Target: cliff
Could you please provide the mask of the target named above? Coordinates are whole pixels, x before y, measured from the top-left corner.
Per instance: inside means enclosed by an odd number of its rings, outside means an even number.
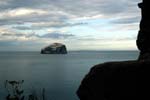
[[[41,50],[41,54],[67,54],[67,50],[65,45],[60,43],[54,43],[46,47]]]
[[[136,100],[138,99],[145,100],[148,98],[150,98],[148,92],[146,92],[150,89],[148,88],[150,83],[149,79],[150,71],[149,73],[150,67],[150,60],[145,60],[141,61],[132,61],[114,62],[110,62],[97,65],[93,67],[92,68],[89,73],[85,76],[77,92],[78,97],[79,95],[80,100]]]
[[[92,68],[89,73],[85,76],[80,85],[77,91],[77,94],[80,99],[81,100],[138,100],[136,99],[146,100],[150,97],[148,91],[149,91],[149,87],[150,81],[149,82],[150,70],[150,44],[149,46],[150,40],[150,16],[149,12],[150,8],[150,2],[147,0],[143,0],[143,2],[139,4],[140,9],[141,7],[142,13],[142,18],[140,24],[140,29],[138,35],[137,42],[137,46],[140,51],[140,54],[138,60],[133,61],[111,62],[106,63],[97,65],[93,67]]]

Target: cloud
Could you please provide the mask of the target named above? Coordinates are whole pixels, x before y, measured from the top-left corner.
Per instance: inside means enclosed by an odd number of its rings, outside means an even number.
[[[136,49],[135,42],[135,41],[133,37],[119,38],[111,39],[113,38],[92,38],[88,37],[84,38],[85,37],[78,38],[80,37],[73,37],[75,38],[67,39],[57,40],[57,42],[63,43],[67,45],[68,50],[110,50],[118,50],[120,49],[125,50]],[[17,40],[10,40],[8,41],[4,40],[0,40],[1,49],[0,50],[12,50],[19,51],[26,50],[31,51],[33,50],[40,51],[41,48],[54,42],[52,39],[56,38],[56,39],[61,37],[54,36],[54,38],[51,34],[50,38],[49,36],[48,34],[41,36],[34,41],[35,40],[31,39],[25,41],[21,41],[16,39]],[[35,34],[32,35],[36,36]],[[56,40],[55,41],[56,43]]]
[[[18,33],[12,33],[14,34],[10,33],[2,33],[1,36],[4,37],[15,37],[20,38],[21,37],[30,38],[34,37],[39,38],[45,38],[58,39],[66,39],[71,37],[75,37],[75,35],[71,34],[61,33],[51,32],[53,33],[48,33],[41,35],[40,35],[33,33],[28,34]]]
[[[0,25],[8,25],[23,24],[31,22],[32,24],[32,22],[41,21],[46,21],[42,18],[42,19],[39,17],[44,17],[45,16],[46,18],[47,12],[45,11],[40,9],[36,9],[22,8],[17,8],[17,9],[1,11],[0,14]]]
[[[112,21],[111,22],[115,24],[130,24],[139,23],[140,17],[141,16],[137,16],[135,17],[123,18],[119,18],[115,19]]]
[[[110,32],[118,32],[118,30],[124,31],[129,29],[133,30],[137,30],[137,24],[141,18],[137,15],[140,15],[140,10],[137,6],[137,3],[141,2],[141,0],[118,0],[120,1],[112,0],[0,0],[0,39],[1,45],[8,45],[7,48],[13,48],[10,42],[16,44],[21,43],[27,45],[23,48],[28,47],[29,49],[32,42],[35,46],[41,44],[36,42],[48,43],[55,42],[56,40],[61,42],[70,43],[70,47],[74,47],[85,48],[90,45],[95,45],[95,48],[100,48],[100,47],[104,48],[104,46],[108,47],[113,44],[110,42],[119,44],[119,41],[123,42],[127,41],[133,41],[134,39],[124,36],[119,38],[115,40],[109,38],[105,38],[109,35],[105,34],[106,33],[113,34]],[[94,38],[90,37],[86,38],[80,37],[79,34],[86,36],[89,30],[97,34],[91,34],[96,37],[98,33],[107,36],[102,38]],[[55,30],[51,32],[46,31],[49,29]],[[94,27],[101,25],[105,25],[101,27]],[[58,32],[58,30],[65,31],[66,32]],[[109,31],[109,26],[113,30]],[[34,30],[35,34],[30,31]],[[7,29],[1,29],[5,27]]]
[[[134,12],[135,15],[135,8],[136,4],[141,0],[128,1],[122,0],[116,2],[115,0],[76,0],[78,1],[70,0],[39,0],[41,1],[35,0],[6,0],[6,1],[2,3],[6,5],[0,5],[0,15],[1,15],[0,19],[1,25],[6,25],[22,23],[27,23],[32,22],[30,23],[37,22],[53,22],[58,21],[62,22],[64,21],[68,21],[72,19],[81,18],[96,18],[93,16],[99,16],[99,18],[104,17],[111,18],[114,16],[119,16],[122,14],[127,16]]]
[[[65,39],[70,37],[74,37],[76,35],[71,34],[67,34],[53,33],[49,33],[45,34],[37,37],[44,38],[49,38],[58,39],[65,38]]]
[[[18,30],[39,30],[47,28],[60,28],[69,27],[80,26],[89,24],[87,23],[71,23],[59,22],[55,21],[57,22],[46,22],[32,23],[32,25],[30,26],[17,26],[11,27]]]
[[[39,7],[40,4],[42,6],[44,3],[44,6],[46,2],[43,2],[48,0],[39,0],[41,1],[33,0],[24,0],[26,1],[22,0],[1,0],[2,3],[0,3],[0,10],[14,9],[16,8],[25,7],[32,8]],[[43,3],[41,3],[42,1]]]
[[[35,29],[28,26],[14,26],[11,28],[19,30],[33,30]]]
[[[46,28],[44,27],[51,28],[49,27],[57,28],[68,27],[79,26],[83,25],[87,25],[87,23],[72,23],[58,22],[50,22],[46,23],[47,22],[43,23],[36,23],[32,24],[32,26],[30,27],[38,29],[39,28]]]
[[[17,33],[13,34],[9,33],[2,33],[1,36],[12,36],[21,37],[26,35],[19,33]]]
[[[41,42],[37,41],[30,40],[26,41],[12,40],[7,41],[9,40],[0,40],[0,47],[1,45],[0,51],[40,51],[41,48],[45,46],[45,42],[43,41],[39,41]],[[50,41],[49,43],[51,43]]]
[[[30,9],[30,8],[18,8],[18,9],[8,10],[4,12],[1,12],[0,18],[6,18],[7,19],[7,18],[22,17],[22,16],[29,16],[29,15],[34,15],[34,14],[41,15],[41,14],[46,14],[47,12],[43,10],[40,10],[40,9]],[[6,18],[6,17],[8,17]]]
[[[105,42],[118,41],[118,42],[121,41],[135,41],[136,40],[136,36],[132,35],[131,36],[121,37],[115,37],[115,35],[112,39],[112,37],[94,37],[90,36],[82,37],[76,37],[76,39],[80,41],[84,41],[88,43],[94,41],[94,42],[98,41]]]
[[[4,41],[0,40],[0,45],[1,47],[6,46],[4,47],[8,46],[7,47],[11,45],[14,45],[12,46],[16,45],[16,41],[6,41],[2,40]]]

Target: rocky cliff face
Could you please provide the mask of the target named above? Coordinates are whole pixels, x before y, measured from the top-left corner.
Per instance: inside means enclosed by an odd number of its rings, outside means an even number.
[[[142,18],[140,24],[140,29],[137,40],[137,46],[140,50],[140,54],[138,60],[132,61],[114,62],[110,62],[102,64],[97,65],[93,67],[92,68],[89,73],[85,76],[81,83],[78,90],[77,89],[77,94],[80,99],[81,100],[138,100],[136,99],[146,100],[150,97],[148,92],[150,83],[149,79],[150,73],[150,44],[149,46],[150,40],[150,16],[149,12],[150,8],[150,2],[147,0],[143,0],[143,2],[139,4],[140,9],[141,7],[142,13]]]
[[[67,54],[67,50],[65,45],[60,43],[54,43],[46,47],[41,50],[41,54]]]
[[[149,46],[150,40],[150,13],[149,15],[150,8],[150,4],[149,0],[143,0],[143,2],[138,5],[140,9],[141,7],[141,15],[142,15],[141,17],[140,28],[137,39],[137,46],[139,49],[141,53],[140,54],[139,59],[149,59],[150,57],[150,44]]]
[[[92,68],[89,73],[85,76],[77,92],[78,97],[79,95],[80,100],[135,100],[139,99],[143,100],[147,100],[147,98],[150,98],[148,90],[150,89],[148,88],[150,83],[149,79],[150,71],[149,73],[150,67],[150,61],[148,60],[144,61],[132,61],[114,62],[110,62],[97,65],[93,67]]]

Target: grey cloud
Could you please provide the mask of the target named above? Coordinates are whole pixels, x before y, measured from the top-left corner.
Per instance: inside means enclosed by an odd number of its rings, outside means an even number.
[[[13,34],[9,33],[2,33],[1,36],[15,36],[20,37],[25,36],[25,34],[17,33]]]
[[[14,28],[12,29],[23,30],[34,30],[34,29],[28,26],[15,26],[11,28]]]
[[[24,37],[28,38],[33,37],[42,38],[46,38],[59,39],[66,39],[70,37],[74,37],[76,35],[63,33],[58,33],[52,32],[54,33],[47,33],[43,35],[39,35],[34,33],[30,34],[32,33],[28,34],[16,33],[15,34],[7,33],[2,33],[1,36],[9,37],[13,36],[18,37]]]
[[[36,41],[30,41],[32,40],[25,41],[11,40],[0,40],[0,47],[1,45],[0,51],[26,51],[24,50],[29,51],[38,51],[36,50],[40,51],[40,47],[41,48],[46,44],[41,41],[40,42]]]
[[[63,24],[50,25],[48,27],[60,28],[63,27],[69,27],[78,26],[87,25],[89,23],[61,23]]]
[[[128,15],[128,9],[130,9],[130,11],[135,12],[135,10],[134,8],[136,5],[140,0],[128,1],[122,0],[117,1],[115,0],[6,0],[7,3],[4,5],[0,5],[0,11],[9,10],[15,9],[18,8],[27,8],[40,9],[48,11],[50,13],[47,15],[41,15],[39,16],[35,14],[35,15],[26,16],[19,18],[21,17],[15,18],[4,18],[0,19],[1,26],[2,25],[7,25],[21,23],[21,24],[29,22],[42,22],[53,21],[57,20],[61,22],[62,21],[67,21],[73,17],[71,16],[78,17],[90,17],[95,16],[100,14],[109,17],[117,16],[117,14],[123,13],[127,15]],[[59,11],[64,12],[60,14]],[[55,12],[55,14],[53,13],[51,12]]]
[[[117,0],[119,1],[113,0],[0,0],[0,14],[9,11],[21,8],[28,8],[33,9],[38,11],[39,9],[49,12],[46,14],[41,14],[33,13],[29,15],[26,15],[14,17],[8,16],[0,17],[0,26],[5,26],[6,28],[8,24],[8,26],[18,30],[31,30],[42,29],[51,27],[54,28],[71,27],[81,25],[86,25],[89,23],[71,23],[71,19],[77,18],[81,19],[87,17],[91,18],[94,16],[102,15],[102,17],[107,19],[111,18],[117,18],[119,19],[115,19],[110,23],[117,24],[122,24],[135,23],[140,19],[137,17],[133,17],[136,15],[140,15],[137,13],[138,8],[136,7],[138,2],[141,2],[141,0]],[[0,36],[5,37],[10,36],[21,37],[25,37],[29,38],[31,37],[44,38],[48,39],[51,38],[56,39],[74,37],[76,36],[72,34],[53,32],[52,33],[48,33],[43,35],[31,34],[23,34],[19,33],[15,34],[3,33]],[[0,41],[0,45],[6,46],[11,49],[13,48],[16,49],[15,47],[10,45],[17,45],[18,41],[11,41],[8,40],[4,41]],[[90,38],[83,39],[79,37],[80,41],[89,41],[100,40],[102,39],[93,38],[93,39],[89,37]],[[54,22],[58,22],[58,24],[33,25],[31,24],[38,23],[42,23],[40,22],[44,23],[51,22],[56,23]],[[133,38],[124,38],[119,40],[124,40],[131,39]],[[125,16],[129,18],[129,19],[125,18],[125,19],[120,18],[123,16],[124,17]],[[32,42],[34,41],[30,41],[29,44],[37,44]],[[25,25],[29,23],[30,23],[31,27]],[[112,39],[105,39],[109,41]],[[120,41],[118,40],[120,39],[116,39],[116,40]],[[104,41],[103,38],[102,41]]]
[[[27,8],[25,7],[30,8],[37,8],[41,6],[47,5],[48,1],[50,3],[49,1],[52,1],[50,0],[5,0],[5,6],[4,4],[0,4],[0,10],[4,10],[11,9],[19,8],[22,7],[20,8],[24,7]]]
[[[87,23],[71,23],[61,22],[47,23],[46,22],[43,24],[38,24],[38,23],[35,25],[30,26],[34,29],[45,28],[60,28],[67,27],[80,26],[89,24]]]
[[[46,27],[52,27],[56,28],[69,27],[78,26],[87,25],[89,23],[64,23],[60,24],[49,25]]]
[[[139,22],[140,18],[140,16],[137,16],[137,17],[123,18],[116,19],[112,21],[111,22],[111,23],[118,24],[131,24]]]
[[[66,34],[54,33],[48,33],[41,36],[39,36],[37,37],[44,38],[49,38],[58,39],[65,38],[74,37],[76,35],[70,34]]]
[[[60,22],[56,22],[55,24],[55,22],[52,24],[47,24],[46,22],[43,24],[39,24],[37,23],[36,25],[26,26],[16,26],[12,27],[13,29],[22,30],[40,30],[46,28],[59,28],[69,27],[80,26],[89,24],[87,23],[70,23]]]
[[[54,5],[59,8],[66,12],[67,12],[74,15],[82,17],[83,16],[94,16],[98,14],[107,15],[115,15],[119,13],[123,13],[127,11],[129,9],[133,9],[134,5],[135,7],[138,1],[139,3],[139,0],[130,1],[124,0],[118,0],[120,1],[112,0],[80,0],[76,1],[72,0],[58,0],[52,5]]]
[[[33,14],[31,15],[24,16],[18,17],[6,17],[8,18],[4,17],[6,18],[1,18],[0,21],[0,25],[14,25],[12,24],[16,25],[15,24],[21,25],[27,23],[43,22],[49,22],[58,20],[56,21],[62,21],[63,14],[61,17],[61,15],[56,17],[57,16],[51,15],[41,15]]]
[[[134,35],[131,36],[121,37],[120,38],[116,37],[117,38],[104,37],[106,38],[102,37],[97,37],[87,36],[75,38],[78,40],[81,41],[89,41],[87,42],[92,41],[103,41],[101,42],[108,41],[125,41],[136,40],[136,36]]]
[[[10,40],[12,41],[8,40],[10,41],[4,41],[0,40],[0,45],[1,47],[5,46],[16,45],[16,41],[12,40],[14,41]]]

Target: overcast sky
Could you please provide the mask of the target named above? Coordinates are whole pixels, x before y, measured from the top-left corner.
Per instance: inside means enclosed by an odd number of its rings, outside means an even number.
[[[139,24],[141,16],[140,15],[140,9],[136,6],[142,0],[117,0],[119,1],[113,0],[0,0],[0,51],[8,50],[11,51],[38,51],[42,48],[52,43],[57,42],[63,43],[67,45],[68,50],[136,50],[136,44],[135,40],[139,29]]]

